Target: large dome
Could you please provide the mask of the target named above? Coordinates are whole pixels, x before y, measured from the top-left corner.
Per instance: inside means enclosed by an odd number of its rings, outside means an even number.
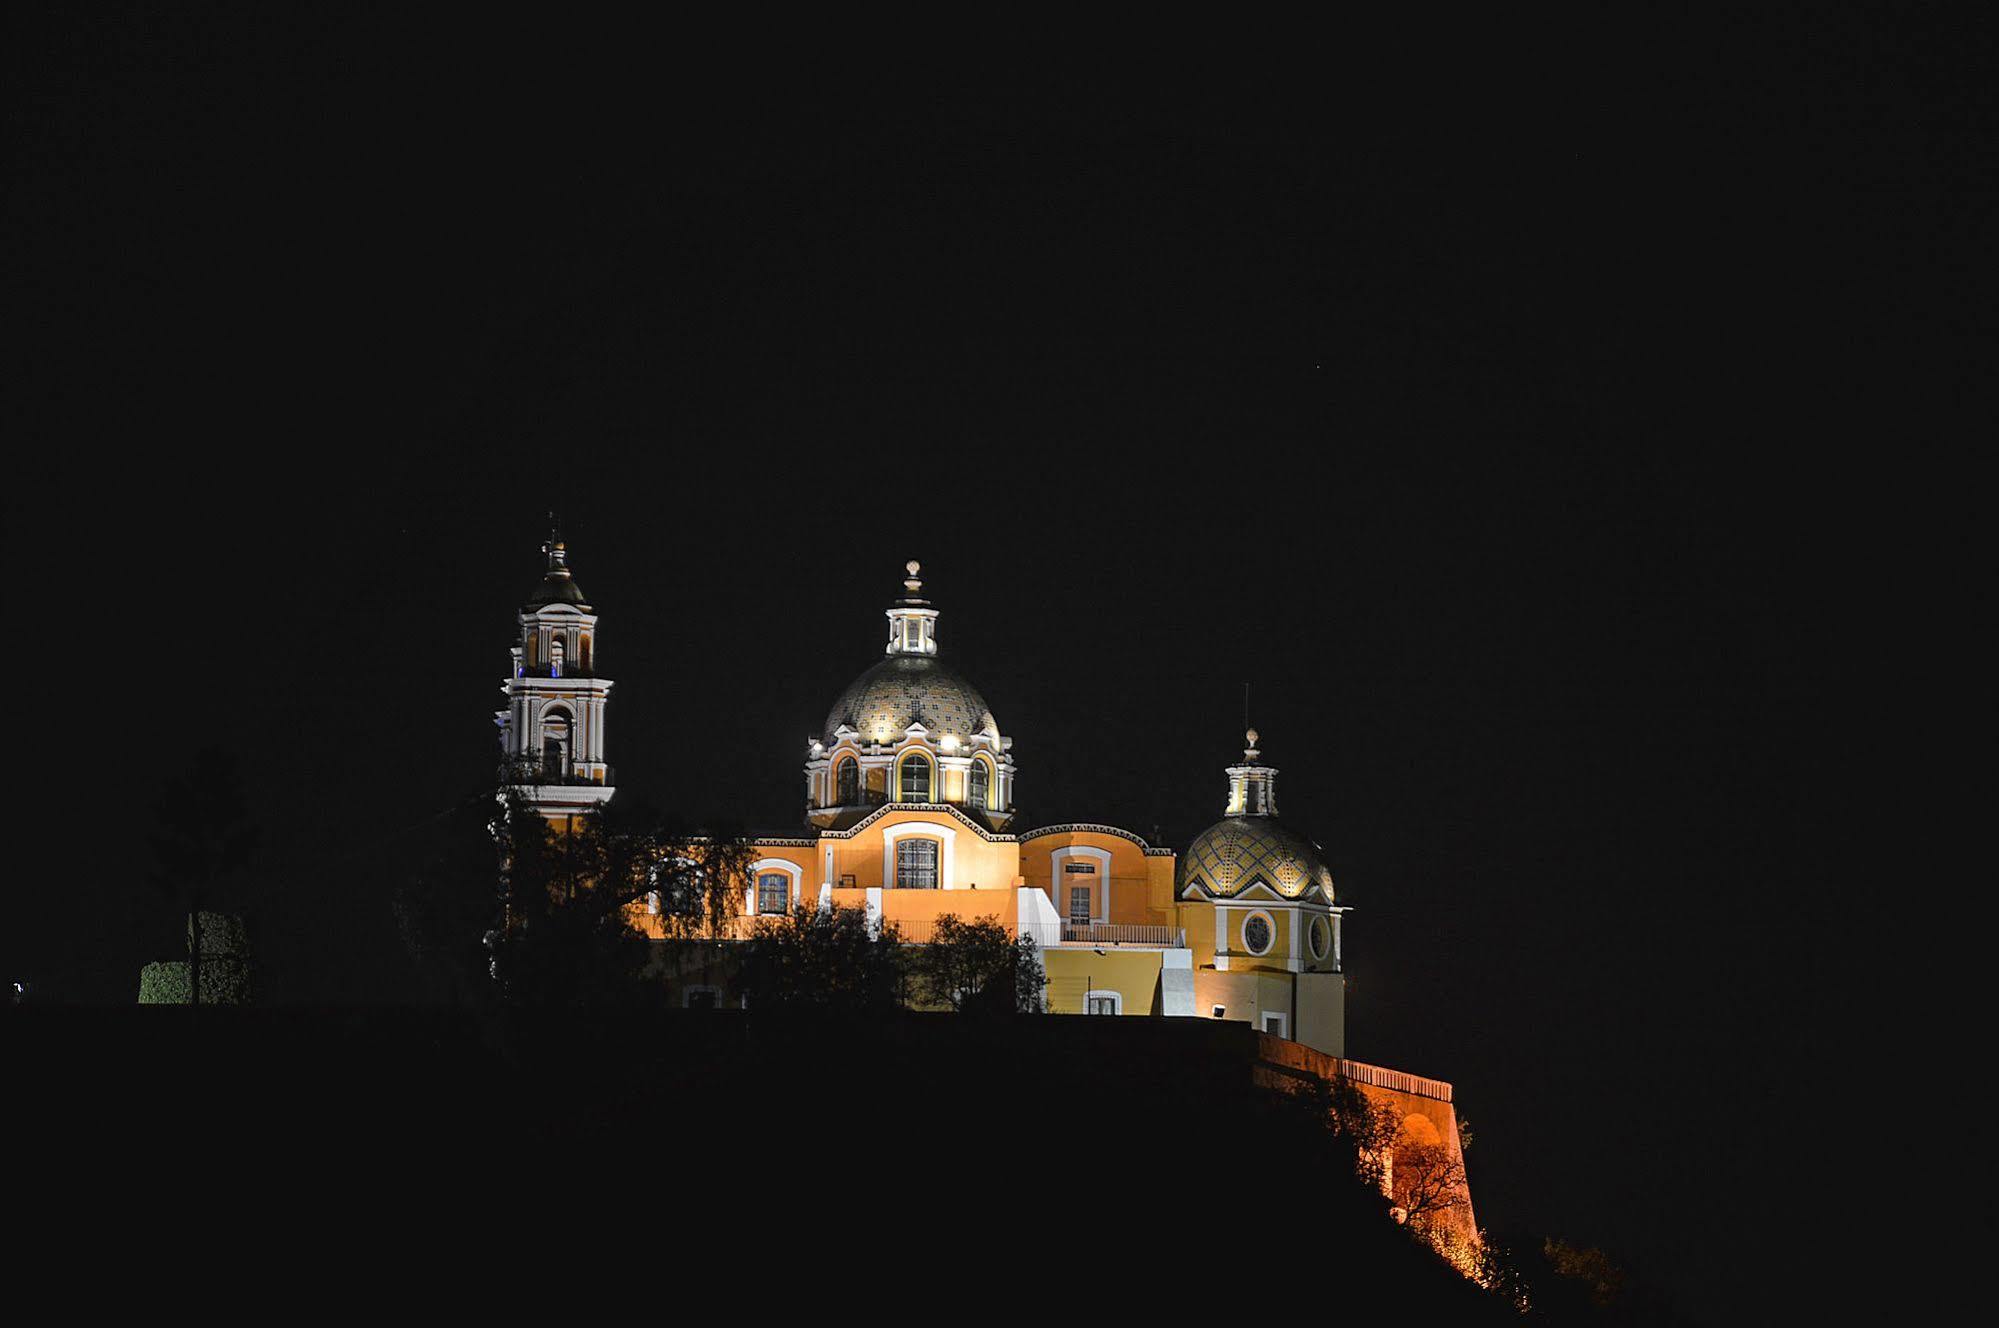
[[[1328,903],[1334,899],[1332,875],[1321,859],[1317,846],[1268,815],[1226,816],[1196,837],[1179,863],[1178,894],[1197,881],[1213,896],[1234,896],[1258,879],[1283,897],[1300,898],[1316,883]]]
[[[996,744],[1001,740],[998,725],[986,702],[968,681],[933,656],[897,654],[888,656],[859,676],[840,696],[827,716],[824,739],[830,747],[836,729],[845,723],[859,732],[862,741],[890,742],[899,740],[907,728],[919,720],[932,735],[955,734],[964,739],[982,733]]]

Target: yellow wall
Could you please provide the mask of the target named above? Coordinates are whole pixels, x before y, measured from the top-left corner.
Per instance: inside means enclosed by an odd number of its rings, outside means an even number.
[[[1265,970],[1237,970],[1221,971],[1197,966],[1194,971],[1195,1007],[1197,1017],[1210,1018],[1213,1005],[1226,1005],[1226,1019],[1247,1022],[1260,1030],[1264,1012],[1284,1014],[1291,1032],[1295,1036],[1295,1022],[1292,1018],[1292,983],[1290,974]]]
[[[938,918],[951,914],[964,921],[989,916],[1011,929],[1016,925],[1017,899],[1012,889],[1001,891],[981,890],[885,890],[882,895],[882,912],[884,919],[902,925],[909,940],[920,941],[926,939]]]
[[[1116,991],[1122,995],[1123,1015],[1142,1016],[1157,1013],[1159,1005],[1161,954],[1158,950],[1115,950],[1100,954],[1089,948],[1050,948],[1043,950],[1043,963],[1048,977],[1047,1006],[1052,1013],[1084,1014],[1084,994],[1090,989]]]
[[[1109,852],[1109,923],[1172,925],[1171,883],[1174,859],[1168,856],[1148,856],[1139,845],[1119,835],[1080,830],[1035,836],[1020,845],[1019,869],[1026,885],[1043,890],[1065,921],[1068,915],[1068,885],[1089,883],[1096,887],[1105,879],[1101,876],[1060,876],[1055,872],[1053,855],[1057,849],[1080,846]]]
[[[891,886],[892,864],[885,858],[885,831],[902,825],[929,824],[952,830],[950,860],[953,886],[976,886],[981,890],[1012,889],[1019,874],[1019,845],[1011,841],[989,841],[974,828],[940,807],[935,812],[901,811],[887,813],[850,837],[824,837],[820,844],[834,847],[834,884],[844,875],[853,875],[856,888]],[[940,850],[939,861],[941,873],[946,857]],[[811,857],[815,850],[799,850]],[[814,874],[823,869],[813,865]]]

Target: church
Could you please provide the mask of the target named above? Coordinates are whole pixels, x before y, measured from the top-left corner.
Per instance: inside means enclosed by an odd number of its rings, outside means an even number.
[[[856,907],[920,945],[944,915],[995,920],[1040,949],[1050,1014],[1237,1021],[1257,1029],[1271,1072],[1343,1077],[1401,1113],[1411,1138],[1461,1156],[1450,1084],[1345,1058],[1344,909],[1319,846],[1280,819],[1276,768],[1265,761],[1255,729],[1217,784],[1220,817],[1179,852],[1118,826],[1083,820],[1031,827],[1016,824],[1015,793],[1021,773],[1012,741],[980,691],[942,657],[939,610],[926,596],[919,563],[911,561],[887,618],[879,653],[835,699],[803,753],[802,835],[756,839],[737,934],[747,936],[757,918],[814,906]],[[544,578],[523,607],[497,722],[506,769],[533,772],[521,792],[541,814],[558,822],[586,812],[615,794],[605,746],[606,708],[613,683],[598,673],[598,616],[575,579],[561,537],[550,535]],[[706,972],[677,994],[682,1005],[727,1006],[741,1000]],[[1467,1194],[1461,1224],[1472,1231]]]

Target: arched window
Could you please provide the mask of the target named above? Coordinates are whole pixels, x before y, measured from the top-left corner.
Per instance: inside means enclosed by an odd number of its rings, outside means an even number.
[[[930,800],[931,780],[931,770],[929,760],[920,754],[911,753],[900,763],[899,800],[907,802],[926,802]]]
[[[560,709],[554,709],[544,714],[542,721],[542,764],[544,777],[567,776],[571,736],[571,721],[568,713]]]
[[[564,651],[564,642],[559,635],[552,638],[550,650],[550,678],[559,678],[563,677]]]
[[[841,806],[850,806],[860,803],[859,782],[859,766],[853,758],[849,757],[842,760],[837,767],[835,804]]]
[[[968,773],[968,781],[967,804],[984,810],[989,805],[990,785],[990,769],[983,760],[973,760]]]

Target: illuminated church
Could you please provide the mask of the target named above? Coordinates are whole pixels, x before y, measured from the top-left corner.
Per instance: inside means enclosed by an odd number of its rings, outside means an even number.
[[[1050,1013],[1241,1021],[1266,1034],[1264,1058],[1274,1066],[1346,1077],[1407,1113],[1412,1133],[1458,1151],[1450,1085],[1345,1059],[1345,988],[1341,962],[1343,909],[1318,846],[1279,818],[1276,769],[1265,762],[1252,729],[1239,762],[1228,766],[1220,817],[1179,854],[1125,829],[1085,820],[1023,829],[1016,825],[1015,792],[1020,774],[1012,742],[981,693],[940,655],[939,611],[925,595],[919,564],[910,561],[900,595],[887,609],[882,653],[838,695],[804,753],[805,835],[758,839],[742,905],[743,935],[756,918],[816,904],[858,907],[920,944],[943,915],[991,918],[1035,942],[1043,956]],[[561,820],[609,800],[614,793],[605,754],[605,711],[612,683],[597,673],[598,618],[574,579],[561,540],[551,536],[545,577],[519,614],[520,633],[497,722],[509,766],[543,772],[524,792],[544,815]],[[680,1004],[726,1006],[740,999],[706,971],[680,994]]]

